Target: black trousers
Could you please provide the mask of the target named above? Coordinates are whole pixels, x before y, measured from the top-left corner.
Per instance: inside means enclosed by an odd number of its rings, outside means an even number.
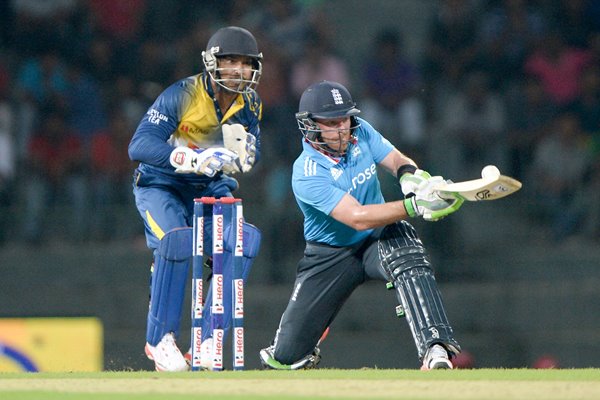
[[[303,257],[299,263],[292,295],[284,312],[275,339],[275,359],[284,364],[292,364],[311,354],[324,331],[332,322],[345,302],[357,287],[368,280],[388,280],[379,260],[378,251],[378,239],[382,230],[377,230],[367,240],[354,247],[333,247],[325,244],[307,243]]]

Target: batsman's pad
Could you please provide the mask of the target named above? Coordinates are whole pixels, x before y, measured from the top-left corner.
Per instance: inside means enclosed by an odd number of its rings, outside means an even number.
[[[429,258],[423,245],[412,225],[405,221],[401,221],[385,227],[378,243],[378,248],[381,265],[396,289],[399,300],[404,308],[407,320],[415,341],[419,357],[423,358],[428,348],[435,343],[443,344],[449,351],[455,354],[460,353],[460,346],[453,337],[453,331],[448,321],[439,289],[438,289]]]
[[[181,314],[188,274],[190,260],[192,255],[192,228],[177,228],[166,233],[159,243],[154,259],[154,269],[152,275],[151,295],[150,306],[148,314],[146,339],[149,344],[156,346],[165,334],[173,331],[178,337]]]
[[[260,247],[261,239],[261,233],[259,229],[253,225],[243,222],[243,250],[242,273],[242,277],[245,283],[248,276],[254,259],[257,255]],[[206,298],[203,312],[204,314],[202,330],[202,342],[211,336],[210,321],[210,316],[212,312],[212,287],[209,287]],[[231,291],[232,289],[230,285],[224,285],[224,307],[225,309],[223,323],[226,337],[231,325],[231,314],[232,300]],[[224,250],[223,265],[227,266],[231,265],[233,256],[233,247],[235,242],[232,238],[231,225],[227,224],[224,231],[224,237],[231,239],[224,241]],[[226,267],[222,270],[224,274],[223,278],[224,282],[231,282],[231,268]]]

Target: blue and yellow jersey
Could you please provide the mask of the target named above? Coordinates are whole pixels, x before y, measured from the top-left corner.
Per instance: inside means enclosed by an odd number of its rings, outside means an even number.
[[[160,94],[140,122],[129,145],[129,155],[132,160],[140,162],[139,170],[144,173],[153,174],[185,180],[191,183],[204,183],[214,178],[193,174],[176,174],[169,161],[170,155],[175,146],[184,146],[195,148],[224,147],[220,125],[238,123],[256,137],[257,161],[260,157],[260,129],[259,124],[262,117],[262,103],[256,92],[239,94],[230,108],[223,113],[214,97],[214,94],[207,75],[203,73],[177,81]]]
[[[349,145],[346,155],[340,159],[334,159],[318,151],[307,142],[302,143],[304,150],[294,163],[292,177],[292,187],[297,202],[304,216],[304,235],[306,240],[329,244],[335,246],[351,246],[363,240],[371,234],[372,230],[358,231],[334,219],[330,214],[345,194],[350,194],[362,204],[382,204],[384,200],[377,175],[377,166],[394,148],[392,144],[363,119],[357,118],[361,124],[355,131],[357,142]]]

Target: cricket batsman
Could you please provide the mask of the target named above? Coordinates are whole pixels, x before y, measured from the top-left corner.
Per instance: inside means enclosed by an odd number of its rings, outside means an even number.
[[[303,140],[303,151],[293,164],[292,187],[297,203],[304,216],[304,236],[306,245],[303,258],[299,262],[293,290],[271,345],[259,351],[264,368],[283,370],[314,368],[320,360],[319,343],[344,303],[355,289],[365,281],[373,279],[389,282],[394,288],[412,334],[422,369],[453,369],[451,358],[461,351],[446,315],[430,259],[422,242],[408,219],[420,217],[428,221],[436,221],[453,213],[461,207],[463,199],[457,196],[439,197],[433,188],[446,181],[440,176],[432,177],[396,148],[366,121],[358,116],[360,112],[347,89],[338,82],[322,81],[309,86],[301,97],[296,118]],[[392,174],[399,182],[405,199],[385,203],[377,175],[378,166]]]
[[[200,197],[230,197],[239,186],[232,174],[249,172],[260,158],[260,121],[262,117],[262,103],[255,90],[262,74],[262,54],[253,35],[244,28],[230,26],[217,30],[209,40],[206,49],[202,54],[204,69],[200,74],[181,79],[170,86],[159,95],[140,122],[129,145],[129,158],[140,163],[134,174],[133,190],[137,208],[144,222],[147,245],[153,252],[153,262],[151,270],[150,298],[147,322],[145,353],[155,364],[157,371],[184,371],[190,368],[176,343],[179,334],[181,314],[192,251],[192,234],[193,200]],[[243,277],[247,277],[253,260],[257,255],[261,238],[259,229],[245,222],[243,229],[244,250]],[[212,342],[210,337],[211,289],[205,302],[202,342],[203,366],[210,369]],[[226,292],[232,289],[225,284],[225,316],[231,316],[231,295]],[[208,237],[212,227],[212,218],[207,213],[205,228]],[[225,235],[233,235],[234,228],[225,225]],[[231,249],[226,248],[224,258],[232,257]],[[231,319],[225,321],[225,330],[231,327]]]

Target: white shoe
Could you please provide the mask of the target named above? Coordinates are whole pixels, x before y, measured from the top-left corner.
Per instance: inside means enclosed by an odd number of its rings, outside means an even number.
[[[212,354],[213,338],[208,338],[203,342],[201,344],[201,355],[200,368],[204,370],[212,370],[213,363]],[[185,353],[184,357],[187,363],[190,365],[192,364],[191,348]]]
[[[152,346],[147,342],[145,346],[145,352],[148,358],[154,361],[156,371],[171,372],[189,371],[189,366],[178,347],[177,347],[173,333],[167,333],[156,346]]]
[[[421,370],[444,369],[453,369],[453,366],[449,358],[448,353],[444,347],[438,344],[435,344],[428,350],[423,360],[423,365],[421,366]]]
[[[213,366],[213,338],[208,338],[201,343],[201,357],[200,364],[202,369],[212,370]]]

